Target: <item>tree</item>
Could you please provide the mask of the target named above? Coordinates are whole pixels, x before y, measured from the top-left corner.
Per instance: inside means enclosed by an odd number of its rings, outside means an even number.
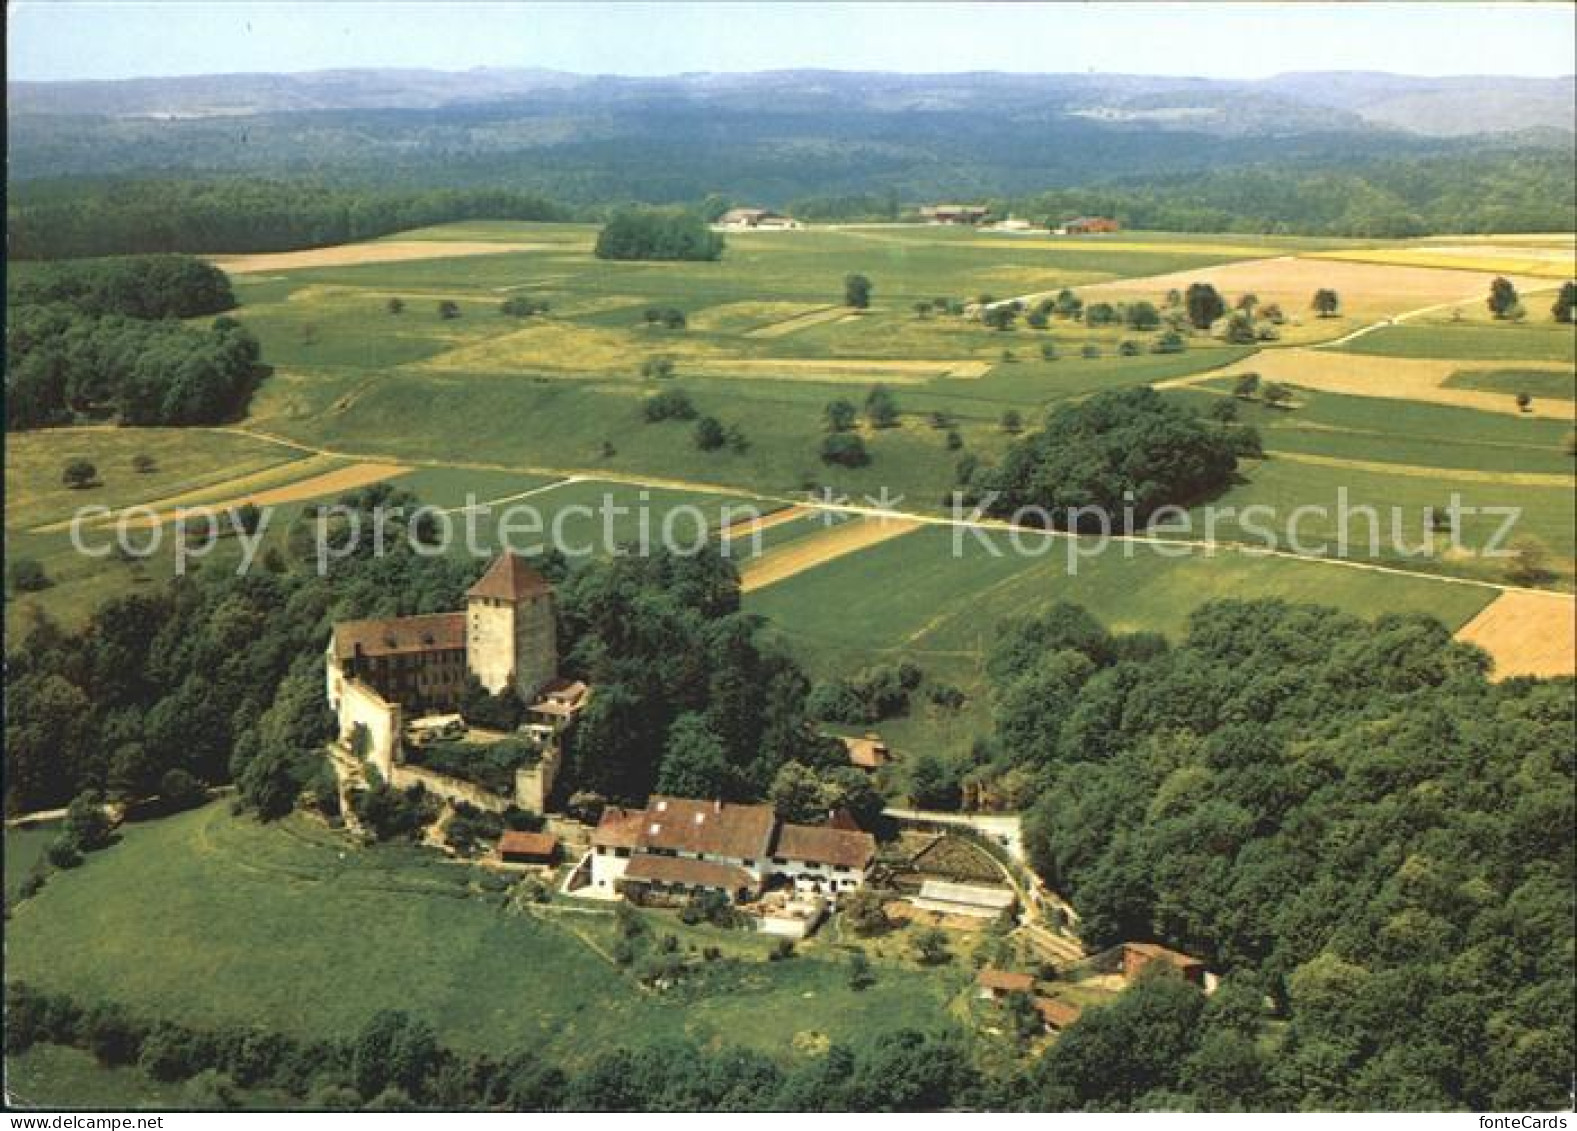
[[[263,510],[254,503],[246,503],[235,510],[232,520],[235,528],[238,532],[248,536],[255,534],[262,522]]]
[[[1223,334],[1224,340],[1230,344],[1253,344],[1257,339],[1255,327],[1252,319],[1246,312],[1240,310],[1233,312],[1227,320]]]
[[[593,254],[599,259],[634,261],[714,261],[720,258],[726,246],[722,235],[712,231],[702,216],[683,210],[647,208],[631,208],[618,211],[600,231]]]
[[[63,826],[63,834],[79,852],[86,853],[107,847],[111,841],[111,824],[104,810],[104,799],[100,793],[89,791],[79,795],[68,807]]]
[[[825,436],[820,447],[820,457],[823,462],[851,468],[863,467],[870,463],[871,458],[862,438],[856,433],[836,433]]]
[[[512,317],[528,317],[541,313],[547,313],[550,304],[544,301],[525,296],[516,295],[505,299],[500,304],[500,313]]]
[[[1237,377],[1233,389],[1233,395],[1239,398],[1250,399],[1258,392],[1261,382],[1260,375],[1256,372],[1244,372]]]
[[[959,780],[956,770],[934,753],[928,751],[915,758],[910,768],[908,792],[912,802],[917,808],[951,810],[958,806],[960,798]]]
[[[1232,423],[1238,419],[1238,406],[1232,399],[1221,399],[1211,404],[1208,414],[1210,418],[1223,423]]]
[[[933,309],[933,304],[928,300],[920,300],[913,303],[913,308],[918,318],[923,319],[927,318],[931,313]]]
[[[1554,320],[1559,323],[1572,324],[1577,317],[1577,282],[1568,281],[1561,286],[1556,299],[1551,309]]]
[[[871,282],[866,276],[856,273],[851,273],[844,278],[844,305],[859,310],[866,310],[869,306],[873,288]]]
[[[1080,352],[1082,357],[1086,359],[1098,359],[1101,355],[1101,351],[1099,345],[1093,342],[1087,342],[1081,348]]]
[[[84,489],[98,484],[98,474],[95,465],[85,458],[73,458],[65,464],[62,474],[62,483],[70,489]]]
[[[1185,296],[1185,307],[1190,324],[1197,330],[1207,330],[1226,312],[1226,304],[1214,286],[1208,283],[1194,283],[1188,287]]]
[[[720,799],[737,796],[738,786],[721,739],[710,728],[701,714],[690,712],[678,717],[670,728],[658,772],[657,787],[659,792],[680,797]]]
[[[790,761],[780,768],[773,780],[768,796],[778,816],[783,820],[795,823],[812,823],[827,817],[827,806],[821,779],[812,769],[798,762]]]
[[[1532,401],[1531,393],[1523,392],[1516,393],[1515,401],[1520,411],[1527,412],[1531,409]]]
[[[1311,303],[1312,308],[1320,318],[1334,317],[1339,313],[1340,301],[1337,291],[1329,288],[1321,288],[1316,290]]]
[[[1520,308],[1520,300],[1515,286],[1505,277],[1498,277],[1492,281],[1486,305],[1495,319],[1506,319],[1512,317],[1514,312]]]
[[[403,313],[405,309],[405,304],[404,300],[398,297],[390,297],[386,303],[386,310],[389,315],[397,316]]]
[[[852,429],[855,425],[857,414],[856,406],[847,399],[839,398],[828,403],[823,410],[823,416],[827,430],[831,432],[843,432]]]
[[[981,312],[981,321],[988,327],[997,331],[1008,331],[1012,329],[1016,318],[1016,312],[1010,304],[1004,302],[987,307]]]
[[[462,315],[459,305],[456,301],[446,299],[438,302],[437,311],[440,318],[444,320],[452,320],[457,319]]]
[[[13,558],[9,565],[8,570],[11,589],[16,593],[38,592],[48,588],[52,583],[41,563],[34,558]]]
[[[712,451],[724,447],[728,438],[722,423],[712,416],[703,416],[696,422],[693,439],[696,447],[704,451]]]
[[[931,966],[943,964],[951,960],[948,936],[941,930],[934,927],[921,929],[912,940],[917,959],[921,964]]]
[[[851,953],[848,970],[848,984],[851,989],[857,991],[863,991],[876,983],[876,977],[869,960],[863,951],[857,950]]]
[[[1185,339],[1181,333],[1175,329],[1167,329],[1156,338],[1152,346],[1152,352],[1159,354],[1183,353],[1187,348]]]
[[[895,426],[899,420],[899,409],[897,401],[893,394],[883,385],[878,384],[872,387],[868,393],[864,403],[864,411],[867,419],[873,428],[884,429]]]
[[[1160,324],[1159,312],[1153,303],[1141,300],[1126,305],[1123,312],[1125,322],[1132,329],[1139,331],[1149,331],[1158,328]]]
[[[1542,544],[1531,538],[1525,537],[1519,539],[1512,544],[1506,572],[1509,580],[1516,584],[1526,586],[1539,586],[1549,581],[1553,575],[1547,565],[1548,555]]]
[[[1009,409],[1003,412],[1000,422],[1001,431],[1011,435],[1015,435],[1023,431],[1023,420],[1019,410]]]
[[[1084,304],[1073,291],[1063,288],[1055,298],[1053,308],[1057,316],[1070,320],[1079,318],[1082,313]]]
[[[132,464],[133,470],[139,474],[149,474],[157,469],[157,462],[153,456],[145,453],[141,453],[133,457]]]
[[[1057,360],[1059,355],[1057,347],[1054,342],[1043,342],[1040,347],[1040,352],[1041,356],[1044,361],[1053,361]]]
[[[727,425],[725,432],[726,443],[730,450],[736,454],[742,454],[749,450],[750,444],[749,439],[737,423]]]
[[[1266,382],[1261,390],[1261,398],[1268,407],[1284,407],[1292,398],[1292,391],[1285,385],[1275,382]]]
[[[652,423],[668,420],[694,420],[698,413],[687,393],[680,389],[668,389],[648,398],[642,404],[642,414],[645,420]]]
[[[674,359],[666,355],[657,355],[643,360],[641,367],[641,375],[646,378],[659,379],[668,379],[674,375],[675,367]]]

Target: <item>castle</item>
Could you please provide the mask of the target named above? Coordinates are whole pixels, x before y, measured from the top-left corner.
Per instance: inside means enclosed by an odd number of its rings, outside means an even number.
[[[505,552],[466,593],[466,611],[335,623],[326,658],[326,687],[329,704],[336,714],[340,746],[371,762],[389,783],[400,785],[405,777],[432,787],[434,775],[403,766],[400,755],[407,735],[406,711],[417,717],[457,711],[471,675],[494,695],[511,688],[529,707],[523,732],[543,746],[542,760],[518,773],[515,803],[541,812],[559,762],[558,739],[585,701],[586,686],[559,680],[555,601],[552,586],[519,555]]]

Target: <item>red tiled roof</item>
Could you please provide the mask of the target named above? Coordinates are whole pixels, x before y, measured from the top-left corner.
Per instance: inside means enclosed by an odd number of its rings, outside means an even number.
[[[1065,1029],[1081,1016],[1082,1010],[1077,1006],[1060,1000],[1036,996],[1034,1000],[1034,1005],[1046,1023],[1051,1027],[1058,1030]]]
[[[712,888],[732,893],[742,888],[751,889],[756,885],[753,877],[741,868],[719,863],[679,857],[640,855],[631,860],[624,873],[624,880],[640,882],[655,882]]]
[[[510,830],[504,832],[500,838],[498,846],[501,855],[521,855],[548,858],[554,855],[557,849],[558,842],[556,837],[548,833]]]
[[[990,967],[980,970],[977,980],[979,985],[988,989],[1009,992],[1030,992],[1034,987],[1034,979],[1031,975],[1006,971]]]
[[[523,556],[507,551],[498,557],[479,580],[468,591],[467,596],[512,601],[535,595],[550,593],[553,587],[528,562]]]
[[[1123,944],[1127,950],[1141,955],[1147,958],[1161,960],[1179,968],[1204,967],[1204,961],[1158,944],[1145,942],[1130,942]]]
[[[748,860],[767,856],[776,824],[775,814],[771,806],[737,804],[676,798],[655,795],[650,798],[641,822],[639,848],[656,848]]]
[[[359,649],[362,654],[372,656],[417,653],[442,650],[463,650],[466,646],[466,629],[464,613],[454,612],[404,617],[347,621],[335,624],[333,631],[333,646],[335,657],[341,661],[353,658]]]
[[[601,847],[634,848],[639,844],[644,812],[640,810],[631,810],[608,805],[603,811],[598,825],[591,836],[591,844]]]
[[[772,856],[802,862],[841,866],[862,869],[869,865],[876,852],[875,840],[869,833],[825,827],[783,824],[772,852]]]

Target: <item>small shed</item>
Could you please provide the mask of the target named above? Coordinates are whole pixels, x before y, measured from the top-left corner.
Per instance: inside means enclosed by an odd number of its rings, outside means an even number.
[[[1067,1002],[1038,995],[1034,1000],[1034,1005],[1041,1017],[1048,1031],[1057,1032],[1065,1029],[1080,1017],[1082,1010],[1077,1006]]]
[[[1030,993],[1034,990],[1035,980],[1031,975],[1003,970],[991,967],[984,967],[977,976],[978,995],[981,999],[1000,1000],[1015,992]]]
[[[1190,982],[1203,986],[1206,981],[1206,965],[1202,960],[1155,943],[1143,942],[1131,942],[1123,944],[1123,973],[1125,978],[1132,979],[1153,964],[1157,963],[1178,973]]]
[[[503,833],[498,846],[500,859],[505,863],[518,864],[551,865],[556,861],[558,853],[558,839],[550,833],[509,830]]]

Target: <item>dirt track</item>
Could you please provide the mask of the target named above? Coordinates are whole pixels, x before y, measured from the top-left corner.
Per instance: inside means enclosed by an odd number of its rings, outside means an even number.
[[[1548,676],[1571,675],[1577,672],[1577,599],[1565,594],[1539,594],[1519,591],[1504,593],[1459,630],[1455,638],[1482,647],[1494,660],[1493,678],[1500,679],[1521,675]]]
[[[742,572],[742,591],[748,593],[765,587],[839,557],[868,547],[916,529],[920,524],[907,518],[874,517],[833,526],[821,534],[797,540],[746,565]]]

